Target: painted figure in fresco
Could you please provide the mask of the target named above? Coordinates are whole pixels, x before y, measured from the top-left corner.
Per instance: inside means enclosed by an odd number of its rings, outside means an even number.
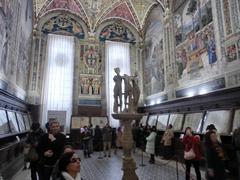
[[[213,37],[211,37],[209,42],[208,45],[208,53],[209,63],[212,67],[212,63],[213,65],[217,60],[216,52],[216,48],[215,41]]]
[[[228,47],[227,48],[227,54],[228,62],[231,62],[237,59],[237,52],[235,44],[232,45]]]
[[[190,45],[189,43],[190,51],[194,51],[197,50],[198,47],[197,46],[196,38],[194,33],[191,33],[189,36],[189,41]]]
[[[83,81],[83,94],[89,94],[89,82],[88,78],[85,78]]]
[[[184,72],[185,68],[186,70],[188,58],[187,55],[187,53],[185,49],[180,49],[182,50],[178,51],[176,61],[177,59],[177,63],[179,76],[180,78]]]
[[[81,26],[75,22],[74,21],[72,28],[73,34],[79,38],[80,39],[84,39],[84,34],[83,30]]]
[[[93,88],[93,94],[98,95],[100,94],[100,88],[101,90],[100,81],[98,79],[94,81]]]
[[[120,75],[120,68],[114,68],[114,70],[116,74],[113,79],[115,83],[114,90],[114,103],[113,112],[118,113],[118,107],[120,107],[120,111],[122,111],[122,86],[121,88],[122,81],[122,77]]]

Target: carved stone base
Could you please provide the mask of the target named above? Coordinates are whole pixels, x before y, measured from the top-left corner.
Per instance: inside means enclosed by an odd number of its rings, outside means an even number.
[[[123,129],[122,143],[123,149],[123,162],[122,166],[123,174],[122,180],[137,180],[139,179],[135,172],[136,168],[136,164],[134,160],[131,155],[133,144],[133,140],[131,124],[132,120],[139,121],[143,115],[141,114],[135,114],[121,113],[119,114],[112,114],[112,117],[119,120],[124,128]]]
[[[136,164],[132,157],[123,157],[123,165],[122,169],[123,171],[123,175],[122,180],[137,180],[139,179],[135,172],[136,168]]]

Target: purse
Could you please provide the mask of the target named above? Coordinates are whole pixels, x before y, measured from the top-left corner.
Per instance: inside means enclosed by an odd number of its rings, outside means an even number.
[[[191,160],[195,158],[196,156],[196,155],[191,147],[190,151],[186,152],[188,151],[184,151],[184,159],[187,160]]]
[[[27,159],[31,162],[37,161],[39,158],[39,156],[35,148],[30,148],[29,152],[27,156]]]

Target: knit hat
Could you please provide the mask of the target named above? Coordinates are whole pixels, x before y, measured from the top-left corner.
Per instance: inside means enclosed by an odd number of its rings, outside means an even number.
[[[71,158],[74,154],[74,152],[70,152],[63,154],[59,160],[59,171],[61,172],[65,171],[66,172],[67,171],[67,167],[70,162],[71,162]]]

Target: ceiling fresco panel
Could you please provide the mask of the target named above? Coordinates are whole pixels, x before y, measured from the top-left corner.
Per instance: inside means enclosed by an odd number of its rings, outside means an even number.
[[[78,6],[74,0],[53,0],[47,7],[44,11],[45,12],[50,11],[56,9],[64,9],[69,10],[73,12],[82,16],[85,14],[81,11],[81,10],[79,6]]]
[[[97,26],[99,22],[102,22],[107,19],[118,18],[127,20],[139,30],[140,30],[144,27],[145,19],[152,6],[157,3],[161,3],[154,0],[34,0],[34,9],[36,17],[40,17],[47,12],[51,11],[55,9],[65,9],[77,14],[89,25],[92,30]]]
[[[43,7],[49,0],[35,0],[35,13],[37,17]]]
[[[133,7],[138,18],[140,24],[142,28],[143,26],[143,24],[146,16],[149,10],[152,6],[154,4],[156,4],[156,1],[152,0],[140,1],[142,0],[131,0],[131,3]]]
[[[126,3],[124,3],[126,2],[122,3],[113,9],[102,18],[102,21],[106,19],[115,17],[125,19],[135,26],[136,26],[136,23],[133,16],[131,11],[130,10],[130,9]]]

